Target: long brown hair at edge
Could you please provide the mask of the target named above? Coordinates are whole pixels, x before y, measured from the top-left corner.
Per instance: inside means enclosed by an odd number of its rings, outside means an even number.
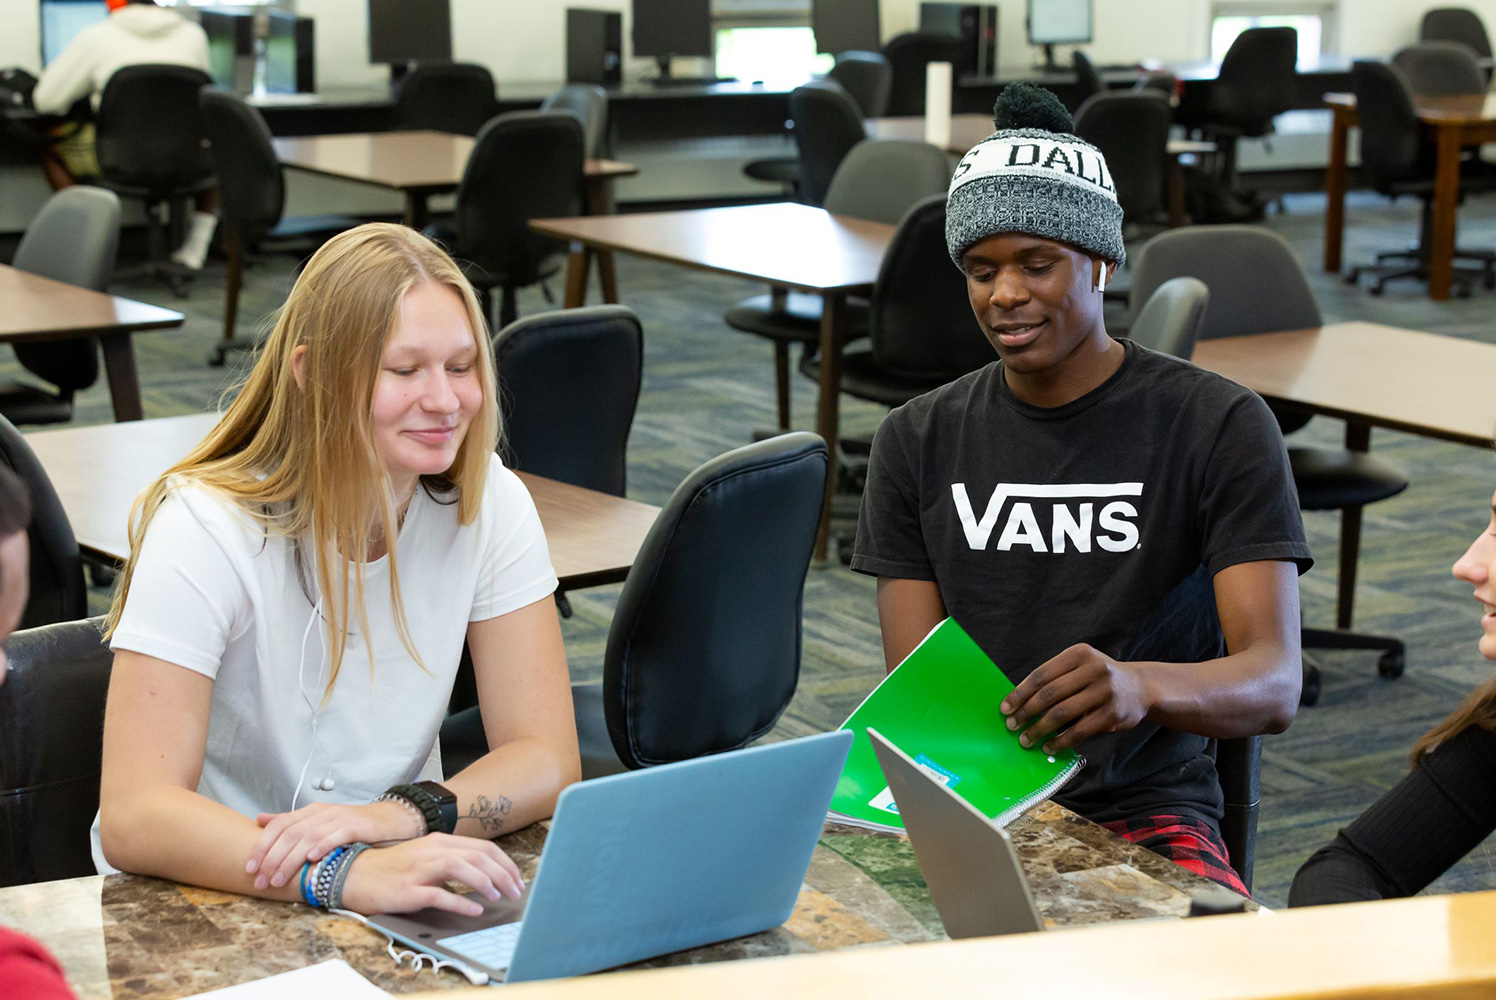
[[[1473,691],[1453,713],[1419,739],[1412,752],[1411,758],[1414,765],[1424,755],[1471,726],[1477,726],[1496,733],[1496,678],[1492,678]]]
[[[483,314],[471,285],[448,255],[417,231],[393,224],[367,224],[335,236],[309,259],[235,400],[205,439],[137,498],[130,514],[130,553],[106,621],[106,637],[113,634],[126,603],[142,542],[156,512],[172,488],[187,482],[219,491],[261,525],[265,533],[292,539],[304,589],[310,566],[316,587],[308,602],[322,604],[331,664],[324,699],[333,689],[345,651],[351,614],[368,635],[363,579],[370,543],[387,538],[392,612],[402,643],[419,665],[400,598],[396,550],[400,503],[375,448],[371,420],[372,395],[384,352],[408,290],[431,281],[455,290],[464,302],[479,354],[475,365],[483,388],[482,401],[450,468],[441,474],[421,477],[420,486],[436,499],[457,504],[460,524],[474,522],[498,434],[493,358]],[[293,372],[293,353],[306,345],[300,386]]]

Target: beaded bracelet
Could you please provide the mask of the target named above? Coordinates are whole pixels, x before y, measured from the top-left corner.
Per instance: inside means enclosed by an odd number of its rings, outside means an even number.
[[[336,848],[323,859],[319,863],[312,880],[312,891],[315,898],[315,905],[327,906],[331,886],[340,860],[347,851],[346,845]]]
[[[396,803],[416,818],[420,825],[420,831],[416,836],[423,836],[430,832],[428,823],[425,816],[417,806],[405,797],[391,793],[387,791],[376,798],[375,803],[390,801]]]
[[[371,845],[363,842],[356,842],[347,846],[347,851],[340,859],[336,867],[326,906],[330,909],[343,909],[343,891],[354,859],[364,851],[370,849]]]

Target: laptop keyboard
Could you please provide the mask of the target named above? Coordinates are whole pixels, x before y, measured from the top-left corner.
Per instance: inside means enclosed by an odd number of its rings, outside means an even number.
[[[498,970],[506,969],[511,961],[523,921],[515,921],[441,939],[436,942],[442,948],[465,957],[488,968]]]

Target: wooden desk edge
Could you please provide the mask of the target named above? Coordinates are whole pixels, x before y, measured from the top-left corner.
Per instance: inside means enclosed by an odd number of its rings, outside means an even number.
[[[991,996],[1000,976],[1005,992],[1029,989],[1056,996],[1167,996],[1202,1000],[1377,997],[1442,998],[1489,996],[1496,985],[1496,891],[1461,896],[1431,897],[1171,922],[1136,922],[1042,933],[619,973],[507,987],[542,1000],[660,1000],[671,997],[711,996],[716,1000],[761,1000],[766,996],[864,997]],[[419,994],[428,998],[487,997],[486,990]]]

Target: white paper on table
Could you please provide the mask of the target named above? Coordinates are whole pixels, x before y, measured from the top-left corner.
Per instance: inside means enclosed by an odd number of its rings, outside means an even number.
[[[953,80],[952,64],[944,62],[930,62],[926,68],[925,141],[945,150],[950,144],[951,132],[951,103]]]
[[[187,1000],[327,1000],[334,997],[344,1000],[370,1000],[388,998],[392,995],[376,987],[341,959],[333,959],[311,966],[247,983],[199,994]]]

